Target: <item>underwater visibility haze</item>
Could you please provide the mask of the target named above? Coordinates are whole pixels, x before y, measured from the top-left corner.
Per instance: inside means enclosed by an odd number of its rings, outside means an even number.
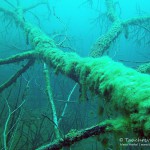
[[[150,47],[150,0],[28,0],[24,1],[20,0],[1,0],[0,5],[0,103],[0,150],[67,150],[132,150],[137,149],[141,150],[150,149]]]

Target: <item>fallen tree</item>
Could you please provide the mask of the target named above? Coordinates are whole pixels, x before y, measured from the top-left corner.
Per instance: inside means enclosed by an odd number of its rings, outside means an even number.
[[[0,65],[2,65],[19,62],[24,60],[28,60],[28,63],[24,66],[6,82],[0,86],[0,92],[4,91],[11,85],[16,82],[19,77],[31,66],[35,63],[33,62],[39,60],[44,63],[48,66],[54,68],[56,73],[60,72],[61,73],[79,83],[82,97],[86,97],[86,94],[89,90],[96,95],[102,96],[107,101],[111,103],[111,108],[115,111],[119,112],[121,115],[115,118],[106,120],[98,125],[85,130],[77,131],[73,134],[68,134],[63,138],[58,139],[52,143],[45,145],[38,149],[43,149],[47,148],[52,149],[59,149],[65,146],[69,146],[74,143],[88,137],[95,135],[104,134],[108,132],[112,133],[123,132],[121,133],[132,131],[136,136],[143,137],[150,137],[150,119],[149,115],[150,105],[150,79],[149,75],[142,74],[117,62],[115,62],[110,58],[106,56],[98,58],[86,57],[88,58],[83,58],[72,52],[69,53],[61,51],[56,45],[55,42],[37,27],[35,27],[31,24],[24,20],[23,15],[24,9],[19,7],[16,11],[10,11],[0,7],[0,11],[13,18],[16,23],[20,26],[29,40],[33,50],[12,56],[8,58],[0,60]],[[119,34],[122,28],[120,22],[116,16],[113,12],[112,1],[106,0],[106,3],[109,11],[108,15],[112,21],[115,21],[113,28],[114,29],[110,29],[111,33],[106,34],[105,41],[108,43],[103,45],[106,47],[101,51],[105,51],[113,41],[115,35],[115,39],[118,36],[114,30],[119,23],[119,29],[117,32]],[[148,20],[149,16],[145,18],[137,18],[134,20],[129,20],[127,24],[131,24],[143,20]],[[100,39],[98,46],[101,50],[101,44],[103,44]]]

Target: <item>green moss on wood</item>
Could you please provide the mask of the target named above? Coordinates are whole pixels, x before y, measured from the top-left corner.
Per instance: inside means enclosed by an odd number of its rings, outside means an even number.
[[[110,102],[113,106],[117,110],[121,113],[123,117],[128,117],[131,123],[132,127],[136,131],[140,131],[137,127],[145,129],[144,134],[150,135],[150,131],[147,130],[147,125],[149,122],[148,116],[150,107],[146,103],[150,103],[150,79],[149,75],[142,74],[132,69],[128,68],[123,65],[119,63],[113,62],[109,57],[103,57],[98,59],[90,58],[82,58],[73,53],[64,53],[56,48],[45,51],[40,51],[40,58],[44,60],[46,63],[55,68],[59,67],[59,71],[64,74],[65,74],[78,82],[83,86],[87,86],[86,90],[90,89],[94,90],[98,94],[102,94],[106,100]],[[144,118],[143,124],[139,124],[139,121],[132,116],[133,114],[145,117]],[[143,111],[143,108],[146,108],[146,111]],[[143,105],[147,105],[147,109],[145,106]]]

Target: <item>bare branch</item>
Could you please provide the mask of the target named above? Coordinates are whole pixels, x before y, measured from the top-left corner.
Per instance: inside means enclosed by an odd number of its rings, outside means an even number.
[[[29,6],[25,8],[23,8],[23,12],[25,12],[34,8],[38,7],[38,6],[43,4],[47,4],[49,2],[46,0],[42,0],[40,1],[35,3],[30,6]]]
[[[5,123],[3,134],[3,137],[4,149],[7,150],[7,136],[10,131],[9,130],[8,134],[7,131],[10,119],[11,119],[11,117],[15,111],[16,112],[21,106],[22,108],[22,106],[25,102],[27,100],[24,99],[20,105],[14,110],[11,112],[10,107],[7,100],[6,101],[7,106],[9,111],[8,110],[8,115],[7,119]],[[13,127],[16,125],[15,123]],[[11,130],[13,128],[9,129]],[[19,119],[18,117],[18,119],[17,122]]]
[[[19,62],[22,61],[26,59],[33,59],[34,58],[34,54],[35,54],[34,50],[26,52],[19,54],[15,55],[5,59],[0,59],[0,65],[8,64],[13,63]]]
[[[12,3],[7,0],[4,0],[8,5],[15,9],[17,8],[12,4]]]
[[[0,12],[6,13],[8,15],[12,16],[12,13],[14,16],[14,13],[13,12],[2,7],[0,7]]]
[[[66,103],[65,101],[65,106],[64,107],[60,117],[58,121],[58,123],[59,125],[66,112],[67,106],[68,106],[68,102],[70,102],[71,97],[76,88],[78,84],[76,83],[72,89],[68,97]]]
[[[20,0],[16,0],[17,2],[17,6],[20,6]]]
[[[52,112],[53,119],[51,120],[53,121],[55,125],[54,128],[55,134],[57,139],[60,138],[60,134],[58,126],[58,120],[57,116],[56,109],[54,102],[52,90],[50,80],[50,74],[48,68],[48,67],[44,62],[44,72],[46,84],[46,92],[48,99]]]
[[[34,64],[34,59],[30,60],[29,59],[28,63],[19,70],[7,81],[0,86],[0,93],[4,90],[10,86],[15,82],[16,82],[17,79],[25,72],[26,72],[27,69],[30,69],[28,68]]]

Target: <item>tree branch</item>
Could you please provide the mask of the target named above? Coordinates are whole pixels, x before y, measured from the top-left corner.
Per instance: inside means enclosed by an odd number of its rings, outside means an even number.
[[[34,3],[31,5],[25,8],[23,8],[23,12],[25,12],[34,8],[38,7],[38,6],[43,4],[47,4],[49,2],[46,0],[41,0],[41,1]]]
[[[86,139],[92,136],[99,135],[105,133],[106,127],[108,127],[107,124],[102,124],[104,125],[98,125],[88,128],[87,128],[83,130],[78,130],[80,131],[74,130],[71,131],[62,139],[55,140],[55,141],[42,146],[36,149],[37,150],[43,150],[47,149],[52,150],[59,150],[63,147],[64,147],[68,146],[67,147],[74,144],[74,143],[83,140],[81,139]]]
[[[5,2],[13,8],[16,9],[16,7],[11,3],[7,0],[4,0]]]
[[[32,49],[32,51],[25,52],[20,54],[15,55],[8,58],[2,59],[0,59],[0,65],[8,64],[13,63],[19,62],[24,60],[27,59],[34,59],[34,55],[35,53]]]
[[[92,47],[91,51],[90,56],[95,57],[99,57],[103,55],[107,50],[108,52],[109,46],[110,48],[111,43],[113,43],[118,36],[119,36],[123,29],[122,23],[118,20],[119,21],[115,21],[111,27],[108,31],[108,32],[103,35],[103,36],[98,39]]]
[[[75,90],[75,88],[76,88],[78,84],[76,83],[72,89],[68,97],[62,112],[58,121],[58,124],[61,124],[59,123],[63,120],[62,119],[64,116],[65,115],[68,104],[68,103],[70,100],[72,95]]]
[[[129,19],[123,22],[123,25],[126,26],[133,25],[142,24],[148,21],[150,21],[150,16],[139,16],[141,17],[137,17]]]
[[[30,69],[28,68],[34,64],[34,59],[30,60],[29,59],[28,63],[15,73],[10,79],[0,86],[0,93],[4,90],[10,86],[14,83],[15,83],[18,78],[25,72],[26,72],[27,69]]]
[[[90,56],[95,57],[99,57],[103,55],[109,48],[114,41],[114,40],[118,38],[118,37],[123,31],[123,30],[127,31],[126,30],[130,25],[134,25],[141,24],[145,22],[150,21],[150,16],[137,17],[135,18],[129,19],[125,21],[119,18],[117,14],[116,13],[114,6],[115,5],[113,1],[114,0],[105,0],[106,5],[107,9],[107,15],[110,21],[113,23],[109,30],[101,37],[97,40],[91,49]]]
[[[113,1],[114,0],[105,0],[107,11],[107,15],[111,22],[117,21],[119,18],[116,13],[115,8],[114,4],[115,5]]]
[[[2,7],[0,7],[0,12],[6,13],[8,15],[12,16],[13,12]]]
[[[54,48],[50,48],[49,50],[39,51],[39,57],[46,63],[52,67],[55,68],[56,72],[60,72],[65,75],[80,83],[81,86],[84,86],[85,91],[82,92],[86,93],[86,90],[90,89],[92,92],[95,91],[95,93],[99,94],[101,93],[107,101],[113,102],[114,106],[113,107],[117,109],[122,115],[127,114],[130,119],[132,125],[131,125],[133,129],[137,134],[141,134],[141,128],[144,135],[150,135],[150,130],[146,127],[149,122],[148,115],[148,110],[150,106],[145,107],[145,103],[149,103],[150,99],[150,94],[149,89],[150,83],[150,79],[148,75],[141,74],[134,70],[126,67],[118,63],[113,62],[109,57],[103,57],[99,59],[86,58],[82,58],[78,56],[74,53],[64,53],[58,49]],[[143,116],[143,124],[140,123],[140,116]],[[121,84],[120,83],[121,81],[125,81]]]
[[[77,142],[87,138],[92,137],[97,135],[101,135],[105,133],[110,133],[115,131],[116,132],[120,134],[125,133],[128,131],[128,120],[124,118],[116,118],[118,119],[111,120],[107,120],[89,128],[84,129],[80,130],[73,129],[66,135],[65,135],[63,139],[58,139],[53,142],[46,144],[36,149],[37,150],[46,150],[44,149],[53,150],[59,150],[63,147],[68,147],[72,145]],[[123,132],[121,131],[124,130]]]
[[[18,18],[18,16],[13,15],[15,21],[20,24],[22,28],[27,34],[30,38],[30,43],[34,48],[36,52],[35,59],[39,59],[45,62],[49,66],[54,68],[56,72],[59,72],[71,78],[77,82],[79,82],[82,87],[84,87],[82,92],[86,93],[89,90],[104,97],[106,101],[111,102],[113,107],[115,111],[119,111],[121,115],[126,117],[128,121],[128,125],[130,129],[132,129],[135,134],[141,136],[150,137],[150,131],[149,127],[150,121],[149,117],[150,103],[150,79],[148,75],[138,73],[137,71],[128,68],[120,64],[113,61],[109,57],[104,57],[95,59],[90,57],[88,58],[80,58],[77,54],[73,53],[65,53],[58,49],[52,39],[51,39],[46,35],[38,28],[33,27],[32,25],[27,22],[23,20]],[[113,41],[108,39],[112,39],[114,40],[117,36],[113,29],[113,34],[107,34],[102,38],[109,41],[109,46],[108,44],[107,49]],[[65,137],[65,141],[64,146],[69,146],[68,142],[72,143],[75,142],[76,135],[69,138]],[[105,131],[106,125],[99,128],[97,126],[94,129],[95,132],[99,134]],[[122,22],[118,21],[119,25],[119,29],[117,34],[121,32],[122,27]],[[87,131],[82,129],[83,135],[90,136],[95,134],[87,135]],[[80,135],[79,139],[83,139]],[[72,137],[73,137],[73,141],[70,141]],[[57,142],[55,140],[54,144]],[[91,131],[91,128],[88,130]]]
[[[52,39],[51,39],[46,35],[38,28],[33,27],[32,25],[24,21],[16,19],[18,17],[14,17],[15,21],[20,21],[21,26],[26,33],[27,33],[30,38],[30,42],[34,48],[36,52],[35,58],[43,60],[46,64],[55,69],[55,72],[60,72],[80,83],[80,85],[84,87],[84,94],[89,88],[93,92],[98,94],[102,94],[106,100],[113,102],[115,108],[117,108],[122,114],[124,117],[124,114],[128,114],[129,119],[130,117],[131,124],[130,124],[136,133],[141,134],[141,128],[144,135],[150,135],[150,130],[146,127],[150,120],[147,118],[149,106],[146,108],[144,107],[145,103],[149,103],[150,99],[150,94],[149,90],[150,84],[150,80],[149,76],[141,74],[118,63],[113,62],[110,58],[106,57],[102,57],[101,59],[83,58],[79,57],[76,53],[65,53],[58,49]],[[143,124],[141,124],[140,115],[146,116],[143,119]],[[121,84],[120,83],[121,81],[125,81]],[[132,115],[133,112],[136,115]]]
[[[59,127],[58,128],[59,124],[58,126],[58,120],[57,116],[56,109],[54,102],[52,91],[50,80],[50,76],[49,78],[50,74],[46,64],[44,62],[44,72],[46,84],[46,92],[48,99],[52,112],[53,119],[51,120],[53,121],[55,125],[54,128],[56,139],[60,138]]]

